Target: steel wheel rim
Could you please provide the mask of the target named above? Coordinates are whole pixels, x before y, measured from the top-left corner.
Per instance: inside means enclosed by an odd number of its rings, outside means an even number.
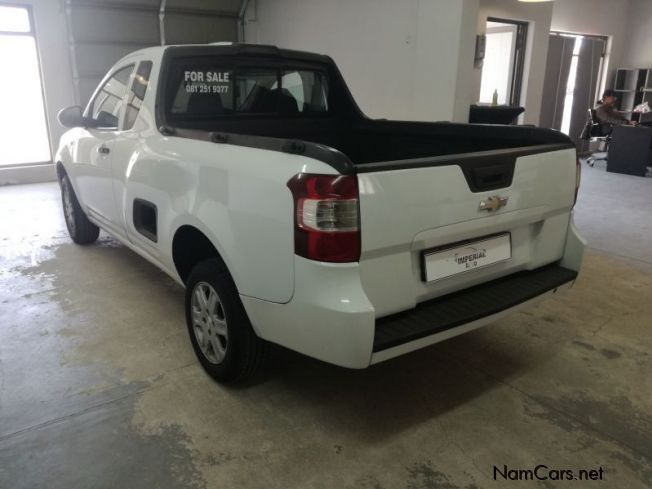
[[[223,306],[218,294],[212,286],[206,282],[198,282],[192,291],[191,306],[191,315],[193,332],[198,345],[203,355],[210,363],[217,364],[222,362],[226,354],[228,343],[228,328]]]
[[[75,227],[75,223],[73,215],[74,210],[71,196],[70,191],[68,188],[68,185],[64,184],[62,193],[63,197],[63,205],[64,217],[68,226],[69,230],[74,233]]]

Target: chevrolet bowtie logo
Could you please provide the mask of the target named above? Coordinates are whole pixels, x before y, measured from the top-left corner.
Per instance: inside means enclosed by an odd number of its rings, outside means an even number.
[[[487,199],[480,202],[479,210],[485,210],[491,212],[496,211],[501,208],[506,206],[509,198],[508,197],[492,196]]]

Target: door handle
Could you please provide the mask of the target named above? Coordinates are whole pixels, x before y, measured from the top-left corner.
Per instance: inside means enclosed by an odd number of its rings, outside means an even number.
[[[110,153],[110,149],[106,146],[104,145],[102,145],[98,147],[97,151],[101,154],[108,154]]]

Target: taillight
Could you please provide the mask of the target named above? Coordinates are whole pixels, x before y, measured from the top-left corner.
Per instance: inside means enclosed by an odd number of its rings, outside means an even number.
[[[360,239],[357,177],[350,175],[327,175],[299,173],[286,183],[294,196],[294,226],[295,254],[313,260],[340,263],[358,261],[360,256]]]
[[[576,176],[575,191],[574,202],[573,207],[574,207],[576,203],[578,198],[578,194],[581,181],[581,163],[578,155],[576,159]]]

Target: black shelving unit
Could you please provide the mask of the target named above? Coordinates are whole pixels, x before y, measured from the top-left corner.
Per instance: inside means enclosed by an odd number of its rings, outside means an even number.
[[[617,69],[614,85],[614,89],[618,94],[618,109],[625,112],[632,112],[636,106],[647,100],[652,107],[652,69]]]
[[[651,108],[652,106],[652,69],[645,70],[647,73],[645,84],[642,86],[641,90],[643,94],[643,97],[641,101],[642,103],[647,101]]]

